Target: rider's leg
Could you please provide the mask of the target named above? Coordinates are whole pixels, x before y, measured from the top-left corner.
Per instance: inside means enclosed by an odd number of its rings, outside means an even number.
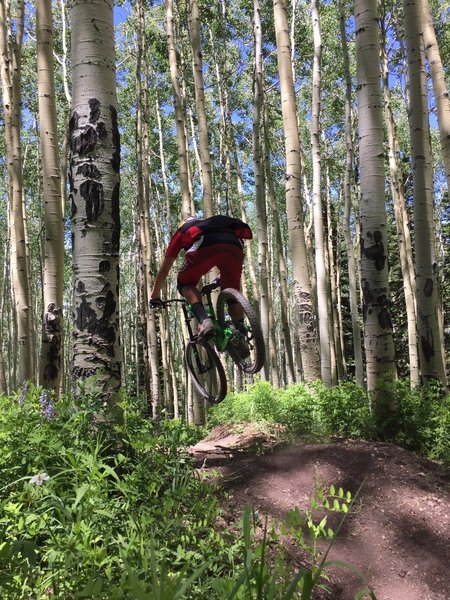
[[[201,295],[197,287],[193,285],[185,285],[182,287],[180,287],[180,291],[188,303],[191,305],[192,311],[197,320],[201,323],[208,317],[206,310],[203,304]]]
[[[239,247],[230,245],[220,261],[219,266],[221,277],[221,289],[232,288],[240,291],[240,283],[243,265],[244,254],[242,249]],[[233,300],[228,300],[228,306],[229,314],[232,320],[237,324],[244,320],[244,311],[240,304]]]
[[[233,322],[238,323],[244,320],[244,311],[240,304],[235,301],[230,301],[228,302],[229,312],[230,316],[233,321]]]

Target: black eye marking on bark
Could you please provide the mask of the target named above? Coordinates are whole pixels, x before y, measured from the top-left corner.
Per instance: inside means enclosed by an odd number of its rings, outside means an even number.
[[[392,329],[392,322],[390,314],[388,310],[388,309],[383,307],[380,311],[378,317],[378,321],[382,329]]]
[[[72,136],[70,139],[70,148],[73,153],[77,153],[81,156],[84,156],[94,150],[97,143],[98,136],[95,130],[92,126],[89,126],[77,136]]]
[[[361,251],[364,256],[369,259],[373,260],[378,271],[382,270],[385,266],[386,260],[386,256],[384,253],[384,245],[382,241],[382,235],[380,231],[376,230],[373,234],[373,238],[374,244],[366,249],[365,245],[364,238],[361,237]],[[367,237],[371,237],[369,232]]]
[[[79,116],[77,112],[73,111],[69,121],[69,134],[72,135],[73,131],[78,128],[78,124]]]
[[[83,293],[86,291],[84,282],[79,280],[77,284],[76,289],[77,293]]]
[[[82,175],[87,178],[96,179],[102,179],[102,175],[100,171],[94,163],[90,162],[86,162],[79,166],[77,170],[77,175]]]
[[[93,333],[95,329],[95,326],[97,319],[95,310],[91,308],[91,303],[87,302],[85,297],[83,297],[80,304],[77,308],[77,315],[76,319],[77,327],[79,331],[86,331]]]
[[[421,336],[421,345],[423,354],[426,361],[429,362],[431,358],[435,356],[434,345],[432,337],[430,333],[429,333],[427,337]]]
[[[107,260],[104,260],[100,261],[98,269],[99,271],[99,273],[105,273],[110,271],[111,266],[109,261]]]
[[[88,101],[88,102],[90,109],[90,113],[89,122],[92,123],[96,123],[100,117],[100,108],[101,102],[97,99],[93,98]]]
[[[427,279],[426,280],[424,286],[424,293],[425,297],[431,297],[431,294],[432,296],[434,286],[433,281],[433,280],[429,278]]]
[[[100,183],[90,179],[88,179],[80,185],[80,194],[84,199],[86,203],[86,212],[87,222],[89,223],[96,222],[103,212],[104,206],[104,198],[103,185]]]
[[[112,130],[112,142],[115,149],[112,154],[111,163],[114,172],[119,173],[120,169],[120,136],[118,126],[117,109],[112,105],[109,106],[110,111]]]
[[[97,126],[97,133],[98,137],[100,140],[104,140],[107,136],[107,131],[105,123],[101,122],[99,122]]]
[[[120,238],[120,211],[119,198],[120,184],[116,183],[113,190],[111,198],[111,213],[112,219],[114,226],[112,233],[111,240],[111,252],[116,254],[119,250]]]

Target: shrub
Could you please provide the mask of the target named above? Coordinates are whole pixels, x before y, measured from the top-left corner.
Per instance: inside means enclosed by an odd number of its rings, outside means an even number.
[[[373,426],[367,394],[365,390],[353,382],[347,381],[328,389],[322,382],[316,382],[313,386],[317,418],[321,431],[326,434],[352,438],[366,438],[372,436]]]
[[[317,432],[317,423],[315,413],[315,398],[304,384],[292,384],[283,389],[277,390],[275,394],[276,403],[274,413],[275,420],[286,427],[289,431],[298,435],[307,435]]]
[[[220,534],[214,529],[219,510],[212,488],[197,477],[193,466],[181,446],[192,438],[190,431],[184,424],[173,422],[156,425],[138,415],[140,408],[136,401],[123,401],[124,420],[118,429],[98,431],[93,427],[94,413],[90,399],[84,398],[76,405],[69,397],[56,403],[41,389],[29,385],[23,392],[9,398],[0,397],[0,435],[2,447],[0,459],[0,588],[5,600],[25,597],[82,598],[141,598],[164,583],[165,592],[160,598],[175,599],[174,589],[179,588],[195,573],[205,569],[205,563],[212,573],[218,573],[233,561],[234,547],[226,533]]]

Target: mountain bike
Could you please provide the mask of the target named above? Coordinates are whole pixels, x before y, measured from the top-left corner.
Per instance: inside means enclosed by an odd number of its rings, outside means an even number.
[[[253,308],[249,302],[238,290],[231,288],[226,288],[219,293],[215,307],[212,298],[212,292],[221,285],[219,277],[205,286],[199,291],[204,298],[204,306],[214,324],[214,332],[211,338],[205,339],[199,339],[193,328],[192,319],[195,319],[190,306],[185,299],[179,298],[162,301],[162,308],[177,303],[181,304],[189,338],[186,343],[184,355],[185,365],[195,387],[202,397],[213,403],[219,403],[225,398],[227,391],[227,383],[225,371],[220,360],[219,353],[226,352],[241,371],[250,374],[256,373],[263,368],[265,357],[265,344],[259,320]],[[234,323],[229,313],[229,306],[237,303],[242,307],[244,314],[244,320],[238,324]]]

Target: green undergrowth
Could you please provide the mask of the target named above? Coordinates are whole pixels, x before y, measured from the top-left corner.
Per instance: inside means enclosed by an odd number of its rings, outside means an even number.
[[[313,384],[293,384],[281,389],[274,389],[269,382],[258,382],[249,386],[245,392],[231,392],[222,403],[211,408],[207,422],[210,427],[224,423],[256,422],[282,425],[289,435],[302,437],[324,439],[335,437],[363,439],[376,439],[391,442],[430,458],[450,464],[450,395],[443,395],[441,387],[432,385],[412,391],[407,381],[400,381],[385,385],[384,393],[389,402],[389,411],[385,420],[376,422],[371,412],[368,394],[364,389],[349,381],[329,389],[319,381]]]
[[[73,599],[77,598],[169,600],[276,599],[312,599],[318,586],[326,585],[326,557],[318,552],[317,540],[322,539],[331,545],[336,534],[327,525],[327,512],[339,512],[344,520],[352,507],[353,499],[343,490],[317,488],[309,510],[304,513],[292,512],[283,526],[285,535],[290,535],[305,553],[305,564],[298,570],[290,564],[280,537],[280,529],[265,523],[249,508],[236,523],[224,525],[216,486],[202,479],[183,448],[197,439],[200,434],[179,421],[153,423],[144,416],[143,406],[135,399],[126,399],[122,402],[123,418],[119,427],[96,420],[101,400],[88,392],[76,402],[68,398],[56,402],[43,389],[28,386],[12,397],[0,396],[0,585],[2,600]]]

